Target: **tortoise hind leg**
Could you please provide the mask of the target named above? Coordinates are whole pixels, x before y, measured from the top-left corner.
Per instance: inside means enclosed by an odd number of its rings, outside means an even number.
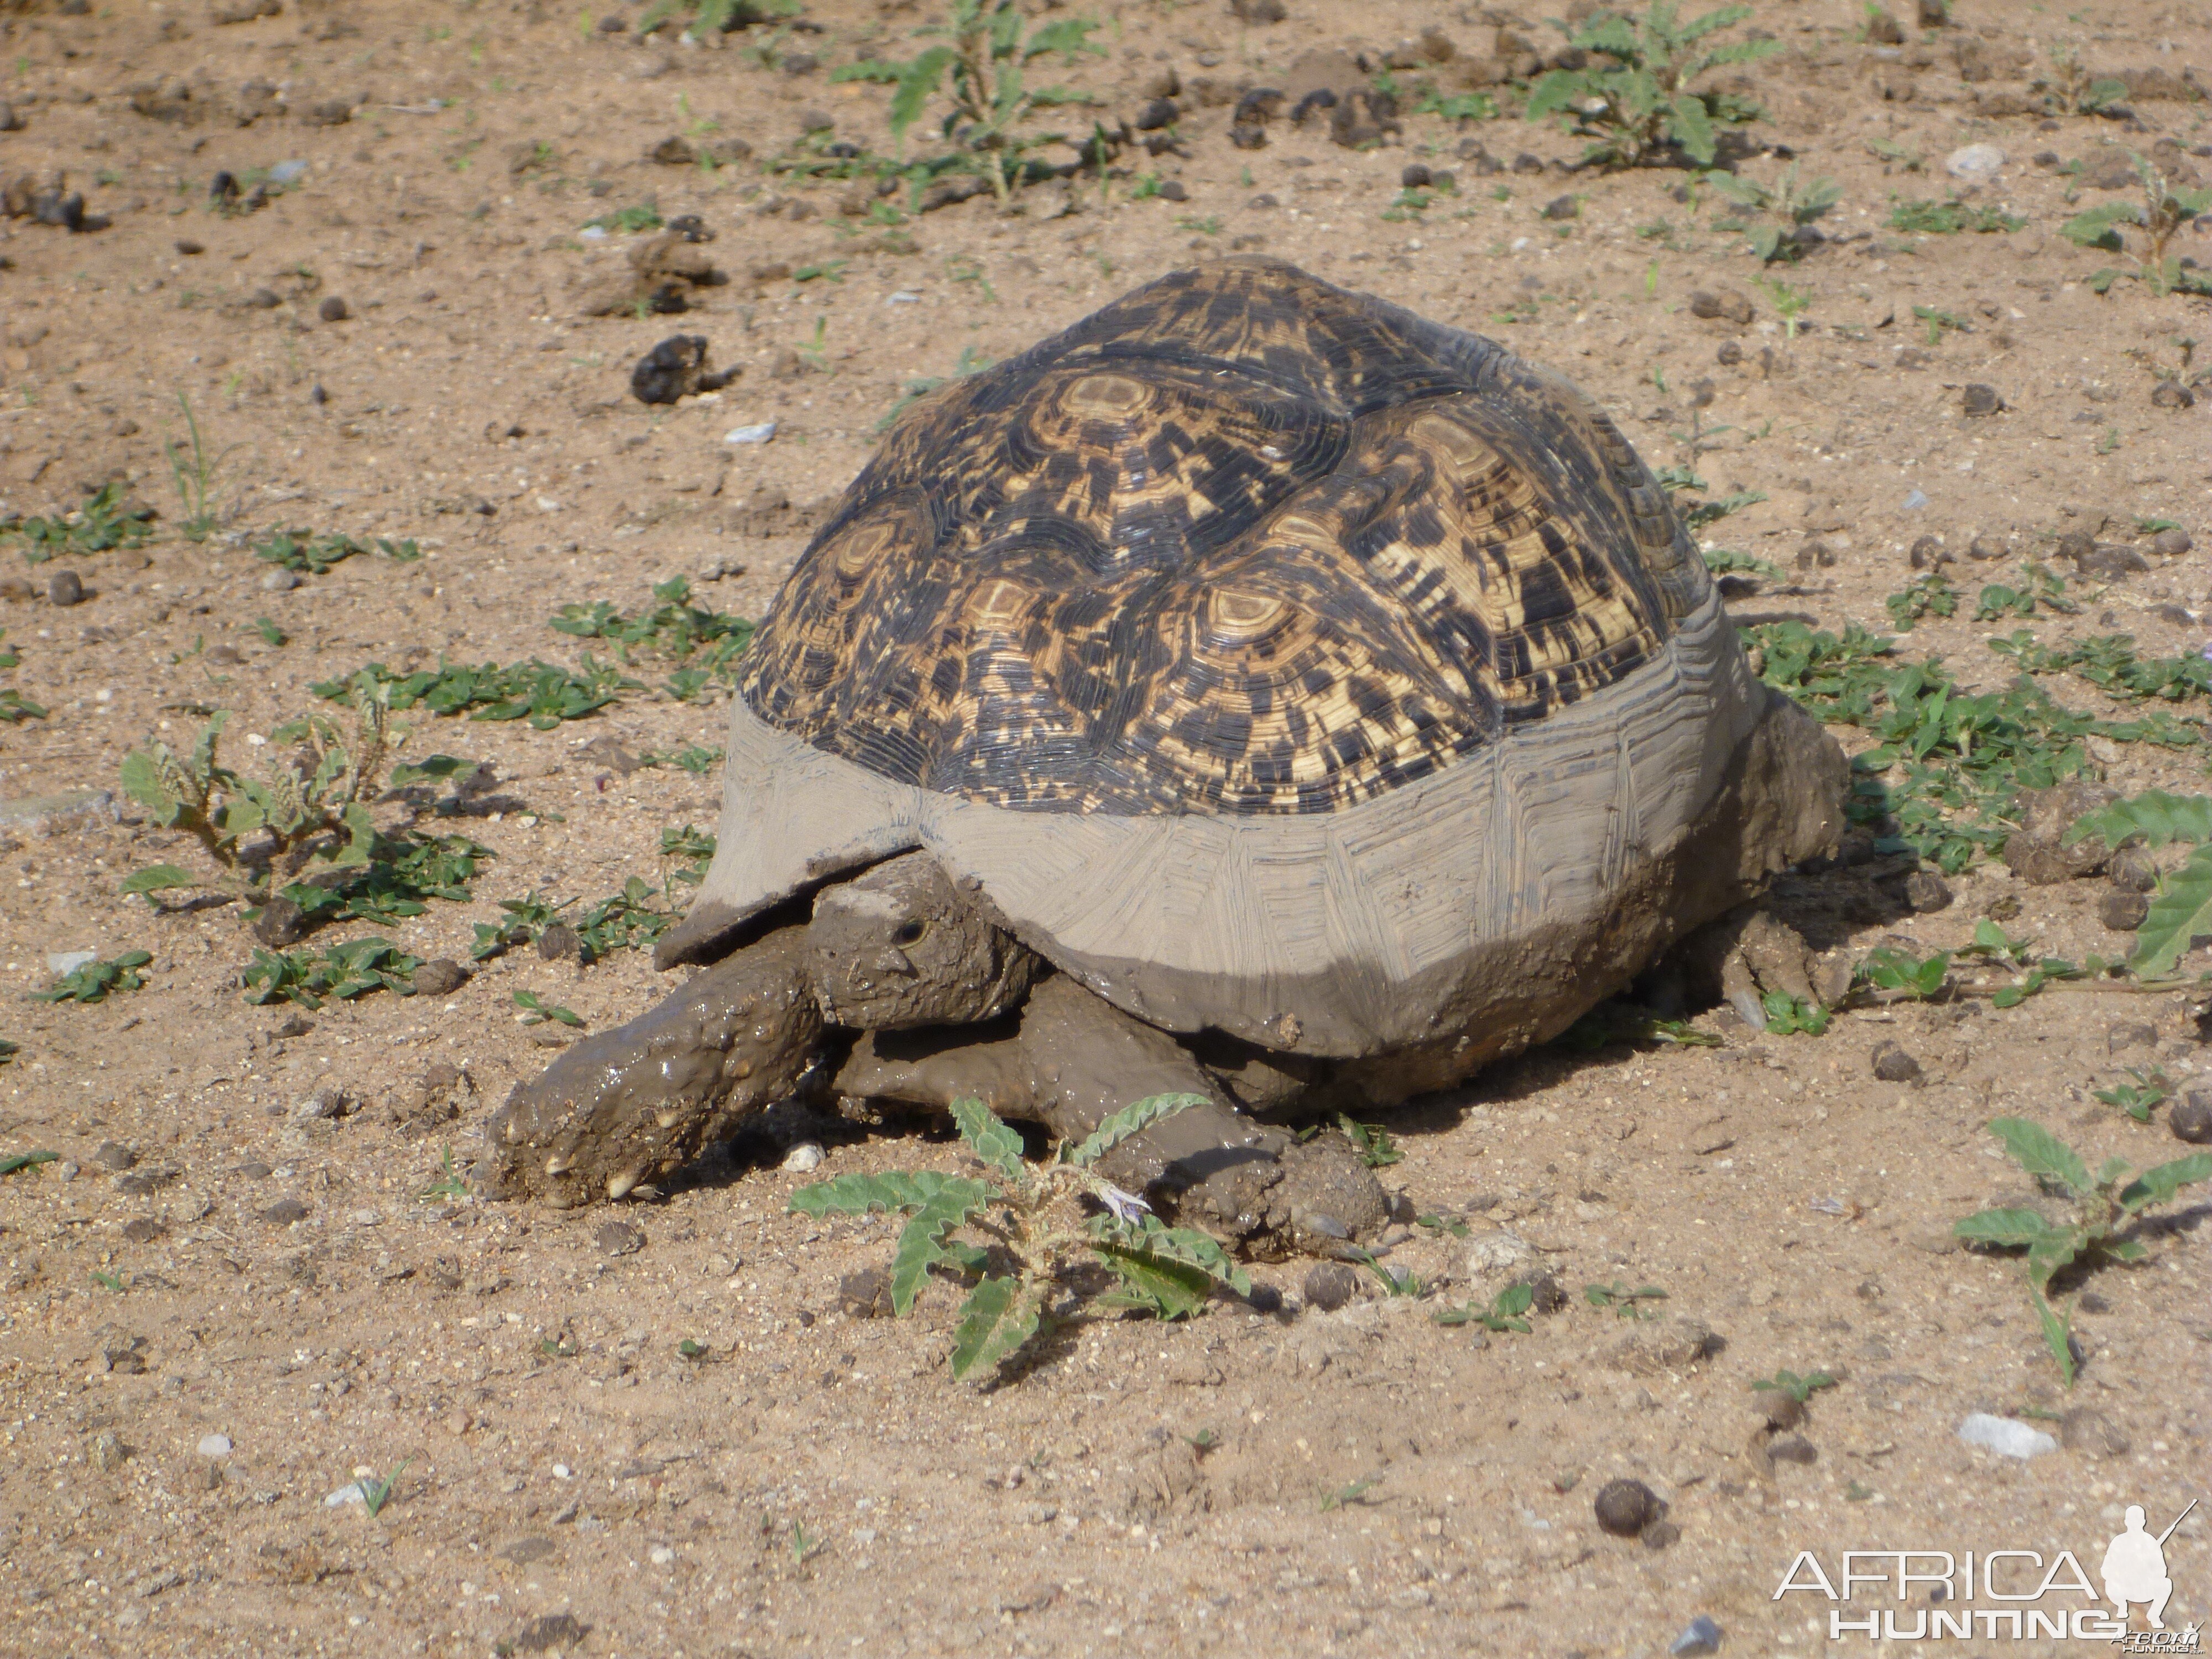
[[[707,969],[636,1020],[575,1043],[536,1079],[518,1085],[486,1127],[489,1194],[501,1198],[538,1197],[559,1208],[625,1196],[633,1188],[663,1178],[689,1161],[710,1140],[726,1137],[741,1120],[792,1093],[819,1052],[823,1025],[807,969],[804,925],[781,928]]]

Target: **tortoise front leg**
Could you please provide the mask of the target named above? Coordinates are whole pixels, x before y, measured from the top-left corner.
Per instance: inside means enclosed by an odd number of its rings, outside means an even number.
[[[487,1127],[489,1195],[504,1198],[535,1197],[562,1209],[623,1196],[638,1185],[659,1180],[690,1161],[708,1142],[726,1137],[742,1120],[791,1094],[818,1053],[823,1025],[807,969],[805,927],[780,929],[696,975],[679,990],[627,1025],[576,1042],[536,1079],[518,1085]]]

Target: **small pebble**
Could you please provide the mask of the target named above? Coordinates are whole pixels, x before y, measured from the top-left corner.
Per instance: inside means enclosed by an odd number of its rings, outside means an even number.
[[[1692,1621],[1669,1646],[1668,1651],[1674,1659],[1697,1659],[1717,1653],[1723,1636],[1723,1630],[1710,1616],[1699,1615]]]
[[[64,1182],[73,1181],[81,1171],[80,1166],[73,1160],[64,1160],[52,1166],[58,1179]]]
[[[337,323],[349,320],[351,315],[348,302],[342,296],[331,295],[323,300],[319,307],[319,316],[324,323]]]
[[[1779,1461],[1802,1465],[1810,1465],[1817,1460],[1818,1453],[1813,1444],[1801,1435],[1790,1434],[1778,1437],[1770,1443],[1766,1449],[1770,1456]]]
[[[149,1217],[141,1217],[126,1223],[122,1230],[122,1235],[127,1243],[140,1244],[149,1243],[164,1236],[167,1230],[161,1222]]]
[[[2170,1108],[2167,1121],[2170,1131],[2179,1139],[2191,1145],[2212,1144],[2212,1091],[2200,1085],[2189,1091]]]
[[[109,1141],[101,1144],[92,1155],[92,1161],[107,1170],[118,1172],[132,1168],[138,1161],[136,1152],[119,1143]]]
[[[1340,1262],[1327,1262],[1317,1265],[1306,1274],[1303,1287],[1303,1298],[1307,1306],[1327,1313],[1337,1310],[1351,1301],[1358,1289],[1358,1273],[1350,1265]]]
[[[548,961],[580,961],[582,946],[580,936],[574,928],[564,923],[556,921],[545,927],[538,937],[536,948],[540,957]]]
[[[772,421],[734,428],[726,434],[724,442],[733,445],[764,444],[773,439],[778,423]]]
[[[2164,556],[2178,556],[2191,550],[2193,543],[2190,532],[2179,526],[2172,526],[2157,532],[2152,542],[2153,550]]]
[[[1871,1055],[1872,1073],[1877,1079],[1887,1082],[1901,1083],[1917,1081],[1923,1075],[1923,1068],[1916,1059],[1894,1041],[1886,1040],[1875,1046]]]
[[[1942,911],[1954,902],[1954,894],[1948,884],[1936,872],[1922,870],[1912,872],[1907,878],[1905,888],[1905,899],[1916,913],[1928,914]]]
[[[2158,868],[2151,855],[2140,847],[2125,848],[2113,854],[2106,872],[2112,887],[2139,894],[2149,893],[2155,889],[2159,878]]]
[[[2100,917],[2105,927],[2113,931],[2132,932],[2141,927],[2147,917],[2150,900],[2145,893],[2124,890],[2112,890],[2106,893],[2101,898],[2099,908]]]
[[[1639,1541],[1649,1550],[1656,1552],[1666,1549],[1679,1540],[1681,1529],[1674,1522],[1662,1520],[1646,1526],[1639,1534]]]
[[[824,1158],[824,1150],[818,1142],[803,1141],[792,1147],[780,1166],[783,1171],[795,1173],[809,1173],[819,1168]]]
[[[323,1501],[325,1507],[334,1509],[356,1505],[366,1508],[367,1496],[358,1479],[329,1493]]]
[[[305,1219],[309,1212],[307,1206],[299,1200],[289,1197],[277,1200],[260,1212],[261,1218],[273,1224],[288,1225]]]
[[[198,1455],[205,1458],[216,1459],[228,1456],[234,1449],[233,1443],[229,1437],[220,1433],[210,1433],[202,1437],[198,1445]]]
[[[2129,1438],[2111,1419],[2095,1409],[2084,1407],[2067,1411],[2059,1419],[2059,1443],[2067,1449],[2109,1461],[2126,1456],[2132,1449]]]
[[[566,1652],[583,1644],[588,1628],[571,1613],[561,1613],[539,1617],[526,1624],[512,1642],[513,1651],[526,1654]]]
[[[1967,417],[1981,417],[1994,415],[2005,408],[2004,402],[1994,387],[1984,383],[1970,383],[1962,389],[1962,411]]]
[[[642,1231],[630,1224],[617,1221],[601,1223],[593,1234],[595,1247],[604,1254],[613,1256],[626,1255],[641,1250],[647,1241]]]
[[[1646,1526],[1664,1517],[1668,1506],[1647,1485],[1632,1479],[1615,1479],[1601,1486],[1593,1499],[1593,1510],[1600,1528],[1609,1534],[1623,1538],[1638,1536]]]
[[[424,963],[414,971],[411,982],[416,993],[434,996],[444,996],[459,989],[470,981],[471,973],[456,962],[448,958],[436,958]]]
[[[48,602],[58,607],[73,607],[83,600],[85,593],[82,580],[74,569],[64,568],[55,572],[48,580]]]
[[[2166,380],[2160,382],[2151,393],[2149,401],[2154,407],[2175,410],[2185,410],[2194,406],[2196,400],[2195,392],[2178,380]]]
[[[838,1289],[840,1308],[848,1317],[861,1318],[890,1317],[895,1310],[891,1297],[890,1274],[881,1267],[870,1267],[859,1269],[841,1278]]]
[[[1979,143],[1964,147],[1951,152],[1945,159],[1945,168],[1953,177],[1972,182],[1983,182],[1995,178],[2008,161],[2007,153],[1999,146],[1989,143]]]
[[[272,592],[288,592],[303,585],[303,578],[297,572],[280,567],[269,571],[262,577],[259,585],[263,591]]]
[[[2024,1461],[2058,1449],[2059,1443],[2055,1438],[2021,1420],[2000,1417],[1986,1413],[1973,1413],[1962,1420],[1957,1431],[1960,1440],[2003,1455]]]

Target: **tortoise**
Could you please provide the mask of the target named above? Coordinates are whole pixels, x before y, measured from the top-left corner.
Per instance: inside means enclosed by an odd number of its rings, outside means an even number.
[[[1269,1118],[1392,1105],[1558,1034],[1686,934],[1757,896],[1775,872],[1836,846],[1846,775],[1840,751],[1810,718],[1753,675],[1705,564],[1648,469],[1589,398],[1501,346],[1265,258],[1230,258],[1162,276],[1000,365],[948,385],[900,416],[785,581],[750,647],[732,702],[718,849],[686,918],[658,943],[658,966],[708,965],[637,1021],[580,1042],[509,1097],[488,1127],[490,1189],[567,1206],[638,1193],[777,1100],[811,1091],[941,1108],[965,1096],[1071,1138],[1146,1094],[1188,1091],[1207,1100],[1123,1146],[1112,1179],[1260,1254],[1334,1247],[1387,1219],[1382,1193],[1340,1135],[1297,1139]]]

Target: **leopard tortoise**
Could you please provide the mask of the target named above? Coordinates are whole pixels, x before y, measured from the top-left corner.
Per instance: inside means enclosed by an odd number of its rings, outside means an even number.
[[[1125,1145],[1116,1177],[1176,1213],[1266,1252],[1362,1236],[1386,1218],[1381,1191],[1340,1136],[1296,1139],[1263,1118],[1394,1103],[1559,1032],[1683,935],[1755,895],[1775,872],[1833,846],[1842,822],[1843,757],[1814,722],[1753,676],[1704,564],[1646,467],[1590,398],[1502,347],[1267,258],[1227,258],[1161,277],[1005,363],[946,386],[901,416],[787,580],[753,641],[732,711],[719,849],[688,915],[658,946],[659,965],[710,964],[630,1025],[580,1042],[508,1099],[487,1129],[492,1190],[570,1205],[635,1192],[775,1101],[811,1091],[940,1107],[967,1095],[1070,1138],[1144,1094],[1191,1091],[1212,1099]]]

